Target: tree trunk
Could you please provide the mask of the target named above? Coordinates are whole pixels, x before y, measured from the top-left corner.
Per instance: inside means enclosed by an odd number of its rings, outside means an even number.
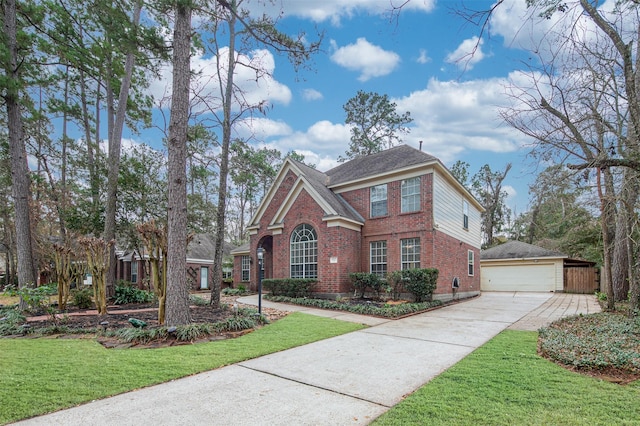
[[[7,45],[7,60],[4,64],[5,75],[10,82],[4,88],[3,97],[6,105],[12,185],[12,193],[14,200],[18,269],[17,267],[18,283],[20,288],[35,285],[37,275],[32,245],[31,216],[29,205],[31,199],[30,178],[23,133],[23,127],[20,106],[20,80],[18,61],[17,22],[17,5],[15,0],[8,0],[3,2],[3,24]],[[20,307],[25,309],[26,303],[21,299]]]
[[[608,168],[601,171],[604,175],[605,185],[605,191],[603,194],[600,170],[596,170],[597,176],[598,192],[601,204],[601,218],[603,242],[603,262],[602,279],[607,297],[607,309],[612,311],[615,307],[615,298],[613,289],[612,278],[613,243],[615,236],[615,227],[614,223],[615,217],[615,206],[613,192],[613,178]]]
[[[222,283],[222,269],[225,228],[229,151],[231,135],[231,105],[233,101],[233,95],[234,75],[236,59],[235,54],[235,29],[236,17],[235,12],[236,2],[233,0],[229,7],[234,9],[231,14],[229,22],[229,38],[228,61],[225,90],[223,96],[223,112],[224,116],[222,126],[223,132],[221,150],[218,201],[216,216],[216,235],[214,256],[213,275],[210,304],[215,308],[219,307],[220,301],[220,294]]]
[[[189,296],[186,279],[186,259],[187,237],[186,156],[188,132],[190,72],[191,24],[191,9],[188,2],[178,2],[175,8],[175,17],[173,47],[173,82],[168,147],[168,241],[166,319],[167,327],[189,324]]]
[[[629,289],[629,260],[627,246],[630,236],[627,232],[627,225],[628,221],[627,208],[624,206],[627,201],[624,193],[627,192],[623,189],[621,195],[621,201],[616,213],[615,224],[615,240],[613,243],[612,278],[612,283],[615,303],[627,300]]]
[[[117,111],[113,120],[113,108],[112,91],[109,77],[107,80],[108,98],[111,99],[109,109],[109,123],[113,122],[109,130],[109,145],[107,198],[105,214],[105,223],[104,236],[107,241],[116,240],[116,217],[118,180],[120,164],[121,142],[126,115],[128,98],[135,61],[135,52],[128,51],[125,60],[124,74],[122,78],[118,100]],[[106,279],[106,289],[109,296],[113,295],[115,288],[116,267],[115,252],[115,244],[110,247],[110,255],[109,268]],[[134,28],[139,24],[142,5],[138,0],[135,4],[132,21]]]

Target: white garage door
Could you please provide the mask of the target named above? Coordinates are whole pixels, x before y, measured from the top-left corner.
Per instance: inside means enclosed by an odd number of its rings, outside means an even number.
[[[486,291],[555,291],[555,268],[554,264],[537,264],[535,265],[499,266],[482,266],[481,271],[481,290]]]

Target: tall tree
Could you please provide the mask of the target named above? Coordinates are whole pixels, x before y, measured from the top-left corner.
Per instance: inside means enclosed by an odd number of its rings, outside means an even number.
[[[24,104],[21,98],[21,93],[25,88],[24,73],[28,66],[29,61],[25,61],[24,54],[29,55],[29,46],[33,40],[21,27],[18,15],[18,6],[16,0],[7,0],[2,2],[2,11],[3,29],[0,59],[5,76],[0,81],[2,97],[6,108],[12,183],[12,191],[15,213],[17,260],[19,267],[17,271],[19,288],[36,285],[36,264],[34,260],[31,212],[29,205],[31,198],[30,177],[25,146],[22,112]],[[30,9],[26,4],[19,8],[24,13],[38,15],[35,8]],[[25,303],[21,300],[21,308],[27,307]]]
[[[257,56],[253,62],[248,55],[259,55],[255,45],[265,46],[278,52],[286,54],[296,68],[304,64],[319,48],[319,42],[309,42],[303,33],[299,34],[294,38],[277,30],[275,21],[266,14],[256,18],[251,16],[250,11],[242,7],[243,0],[217,1],[216,18],[209,31],[215,35],[212,39],[217,65],[216,73],[218,94],[198,96],[200,100],[215,117],[215,121],[220,125],[222,134],[221,142],[219,170],[218,201],[216,215],[216,231],[213,278],[211,294],[211,305],[215,307],[219,305],[222,279],[223,245],[225,234],[225,222],[227,208],[230,146],[234,124],[242,118],[255,112],[264,113],[268,105],[264,98],[256,101],[250,99],[235,80],[236,73],[242,68],[254,72],[256,82],[270,76]],[[226,50],[220,47],[220,43],[224,36],[228,42]],[[239,50],[250,50],[246,54]]]
[[[494,244],[494,237],[495,233],[501,231],[510,214],[509,209],[505,202],[508,194],[504,190],[503,184],[506,177],[512,166],[509,162],[503,171],[493,172],[489,165],[485,165],[476,173],[472,179],[472,189],[474,194],[478,199],[485,210],[482,217],[482,226],[484,246],[489,247]]]
[[[168,327],[188,324],[190,320],[189,305],[189,296],[186,279],[187,219],[186,162],[189,112],[191,37],[191,24],[192,6],[190,0],[178,0],[174,7],[175,17],[173,36],[173,80],[168,146],[168,221],[167,256],[166,323]]]
[[[541,43],[530,52],[540,65],[528,72],[529,82],[513,85],[514,107],[504,112],[505,119],[516,128],[534,139],[536,152],[544,159],[567,161],[573,170],[582,170],[594,177],[601,208],[602,239],[604,248],[602,281],[607,292],[609,308],[613,308],[615,296],[613,281],[628,278],[633,311],[640,311],[640,277],[637,261],[639,249],[632,231],[638,227],[638,217],[632,213],[638,203],[638,195],[636,190],[627,191],[622,202],[618,183],[635,178],[635,172],[640,170],[640,101],[637,85],[639,79],[637,55],[640,4],[632,1],[620,1],[600,9],[597,3],[581,0],[570,4],[555,0],[536,0],[529,3],[544,19],[556,19],[556,24]],[[631,173],[619,173],[619,167],[630,169]],[[625,218],[616,217],[622,213]],[[633,265],[626,269],[625,264]]]
[[[413,121],[408,111],[400,115],[396,109],[397,105],[389,100],[388,95],[383,95],[373,92],[366,92],[359,90],[354,98],[349,99],[343,107],[346,114],[345,124],[350,125],[351,139],[349,148],[345,153],[345,157],[340,156],[337,161],[342,162],[358,157],[373,154],[392,147],[401,141],[401,135],[409,132],[407,125]]]

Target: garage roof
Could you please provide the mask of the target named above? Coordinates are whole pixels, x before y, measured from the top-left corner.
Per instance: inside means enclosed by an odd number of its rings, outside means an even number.
[[[503,244],[484,250],[482,250],[480,256],[481,260],[487,260],[491,259],[496,260],[535,258],[567,258],[568,256],[559,252],[546,249],[541,247],[518,241],[509,241]]]

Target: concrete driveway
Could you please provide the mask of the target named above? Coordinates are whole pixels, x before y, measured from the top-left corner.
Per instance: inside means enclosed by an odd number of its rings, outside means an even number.
[[[246,425],[366,425],[417,389],[505,329],[518,324],[519,329],[537,329],[539,320],[549,321],[552,317],[597,309],[588,300],[594,296],[572,295],[562,303],[562,294],[538,293],[483,293],[479,298],[396,321],[376,319],[370,328],[258,358],[208,372],[116,396],[21,422],[21,425]],[[354,321],[372,321],[367,317],[307,309],[298,310]],[[297,310],[287,305],[284,310]]]

